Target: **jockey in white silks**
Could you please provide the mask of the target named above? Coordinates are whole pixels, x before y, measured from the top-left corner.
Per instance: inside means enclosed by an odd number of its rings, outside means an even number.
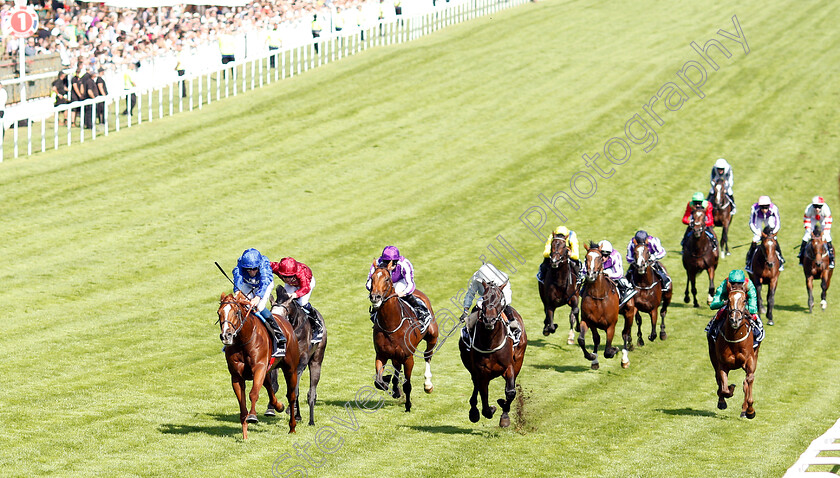
[[[732,207],[731,214],[736,214],[736,208],[733,191],[734,177],[731,166],[724,158],[719,158],[715,163],[711,171],[710,181],[711,187],[709,194],[708,199],[711,202],[714,196],[716,183],[719,179],[723,179],[725,184],[725,193],[731,203]]]
[[[805,231],[799,253],[799,265],[802,265],[803,254],[807,244],[811,239],[815,227],[818,226],[821,231],[822,238],[826,243],[830,259],[830,268],[834,269],[835,263],[835,259],[834,250],[830,233],[832,222],[832,217],[830,209],[825,203],[823,197],[816,195],[806,209],[804,215],[803,220]]]
[[[469,315],[470,319],[466,326],[472,327],[477,316],[477,314],[470,315],[470,309],[475,299],[476,309],[480,309],[483,301],[484,288],[483,283],[493,284],[499,288],[502,294],[502,305],[508,318],[508,323],[512,329],[520,327],[518,323],[513,317],[513,313],[508,309],[511,305],[512,295],[509,277],[504,273],[500,271],[491,263],[485,263],[473,274],[470,280],[463,304],[463,312],[461,318],[462,321]],[[478,295],[478,299],[474,298]]]

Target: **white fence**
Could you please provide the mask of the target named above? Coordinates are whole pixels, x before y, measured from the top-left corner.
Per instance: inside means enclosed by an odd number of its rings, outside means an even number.
[[[253,57],[229,63],[213,71],[196,72],[182,77],[166,77],[146,87],[122,91],[101,97],[48,109],[7,116],[5,120],[14,122],[5,129],[0,118],[0,130],[4,135],[0,149],[0,163],[8,153],[15,158],[65,146],[77,141],[81,143],[169,115],[201,108],[206,104],[303,73],[310,69],[356,54],[370,48],[402,43],[422,37],[445,27],[526,3],[531,0],[460,0],[444,4],[439,0],[439,8],[418,15],[393,17],[371,25],[294,46],[286,47]],[[73,127],[72,123],[62,124],[66,115],[72,120],[73,110],[78,118],[79,127]],[[85,128],[86,121],[91,128]]]
[[[816,465],[826,465],[836,467],[840,467],[840,456],[817,456],[824,451],[840,451],[840,418],[828,431],[818,438],[814,440],[793,466],[787,470],[783,478],[837,478],[838,474],[827,472],[808,472],[808,467]]]

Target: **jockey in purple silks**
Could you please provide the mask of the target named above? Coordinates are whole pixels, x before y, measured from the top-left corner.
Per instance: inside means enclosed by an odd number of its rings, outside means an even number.
[[[754,235],[750,248],[747,255],[745,270],[749,273],[753,272],[750,269],[753,256],[761,239],[761,235],[765,227],[770,227],[772,234],[776,234],[780,229],[780,218],[779,211],[776,205],[772,203],[768,196],[760,196],[757,203],[752,206],[749,226]],[[784,271],[784,266],[785,260],[782,254],[782,250],[776,240],[776,249],[781,263],[780,270]]]
[[[413,266],[409,260],[401,255],[396,246],[388,246],[383,249],[382,255],[371,266],[366,284],[367,290],[371,291],[371,277],[376,267],[384,267],[391,272],[391,279],[395,289],[396,294],[415,309],[421,322],[425,324],[431,319],[431,315],[424,302],[412,293],[417,289],[414,280],[414,271]],[[373,320],[373,314],[370,319]]]
[[[610,242],[605,239],[598,243],[603,259],[603,273],[615,282],[620,299],[619,306],[624,305],[627,301],[638,293],[636,289],[624,276],[622,257],[619,251],[615,250]],[[586,261],[583,261],[579,283],[582,283],[587,273],[586,268]]]
[[[634,236],[628,244],[627,248],[626,259],[631,266],[635,261],[635,247],[640,244],[646,244],[652,262],[651,266],[655,274],[660,278],[662,285],[662,290],[665,291],[669,290],[671,286],[671,280],[660,260],[667,254],[659,238],[649,235],[645,230],[638,230]],[[627,277],[630,277],[631,271],[628,271]]]

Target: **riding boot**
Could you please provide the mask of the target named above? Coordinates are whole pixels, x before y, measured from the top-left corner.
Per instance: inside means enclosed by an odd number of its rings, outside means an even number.
[[[323,338],[324,327],[322,323],[314,309],[309,302],[304,306],[302,306],[303,310],[306,311],[311,327],[312,331],[311,338],[311,343],[315,344],[321,342]]]
[[[727,195],[732,206],[732,208],[730,214],[735,214],[737,209],[736,206],[734,199],[734,194],[731,194]]]
[[[802,239],[800,249],[798,255],[799,262],[799,266],[803,266],[803,259],[805,250],[807,245],[807,241],[803,240]]]
[[[755,243],[751,243],[750,248],[748,251],[746,259],[745,269],[748,273],[752,273],[751,266],[752,258],[754,254],[756,249],[756,245]]]
[[[660,262],[656,261],[653,266],[655,271],[662,283],[662,292],[670,290],[671,286],[671,280],[663,266]]]
[[[706,232],[709,238],[712,243],[713,251],[716,251],[718,246],[717,241],[717,239],[714,233],[712,228],[708,227],[706,227]]]
[[[264,321],[272,339],[272,344],[274,352],[272,354],[273,357],[281,357],[285,356],[286,339],[282,331],[268,308],[261,310],[260,315],[265,319]]]
[[[784,269],[784,265],[786,261],[783,256],[782,250],[777,240],[776,243],[776,249],[780,262],[780,269],[778,270],[783,271]]]
[[[580,260],[576,259],[571,259],[572,269],[574,273],[579,277],[580,273],[582,266]]]
[[[543,283],[544,278],[549,264],[549,259],[545,258],[543,262],[540,264],[538,272],[537,277],[538,282]]]
[[[833,245],[830,241],[826,243],[826,246],[828,250],[830,262],[829,268],[834,270],[835,266],[835,255]]]
[[[616,281],[619,292],[620,301],[619,306],[623,305],[638,292],[635,288],[626,278],[622,277]]]
[[[511,306],[507,305],[504,309],[504,312],[508,320],[509,327],[513,330],[516,329],[520,329],[519,324],[514,315],[513,310]]]
[[[431,315],[424,302],[418,297],[412,294],[409,294],[403,297],[415,310],[420,320],[424,325],[428,324],[431,318]]]

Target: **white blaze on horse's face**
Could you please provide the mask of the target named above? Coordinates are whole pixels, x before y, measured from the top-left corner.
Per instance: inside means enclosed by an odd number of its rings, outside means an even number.
[[[729,323],[732,328],[735,329],[740,328],[743,317],[741,313],[734,313],[734,311],[741,311],[745,295],[743,291],[734,291],[730,296],[730,305]]]
[[[639,245],[636,245],[635,250],[635,264],[638,271],[643,271],[643,267],[645,266],[646,262],[644,255],[646,247],[643,243]]]
[[[232,306],[229,304],[225,304],[222,308],[220,312],[221,331],[220,338],[224,345],[232,345],[236,334],[228,318],[232,311]]]
[[[586,280],[589,282],[593,282],[597,276],[598,273],[600,272],[599,267],[596,267],[597,261],[600,259],[601,255],[599,250],[593,250],[588,252],[586,256],[587,268],[587,273]]]
[[[385,280],[385,272],[380,269],[374,273],[373,277],[373,281],[371,293],[369,297],[371,303],[374,310],[378,310],[381,306],[383,302],[384,298],[381,294],[372,292],[374,287],[377,281]]]

